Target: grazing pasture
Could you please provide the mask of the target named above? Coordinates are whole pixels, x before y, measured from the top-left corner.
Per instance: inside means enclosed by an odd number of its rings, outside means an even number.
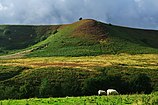
[[[77,97],[55,98],[34,98],[18,100],[6,100],[0,101],[0,104],[3,105],[157,105],[158,103],[158,98],[157,93],[152,93],[154,94],[147,95],[141,94],[143,95],[124,95],[106,96],[87,96]]]

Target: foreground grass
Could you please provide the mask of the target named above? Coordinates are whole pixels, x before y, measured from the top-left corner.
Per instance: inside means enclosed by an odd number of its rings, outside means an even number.
[[[140,95],[127,95],[109,96],[91,96],[75,97],[57,98],[35,98],[19,100],[4,100],[0,101],[0,104],[3,105],[158,105],[158,97],[156,92],[155,94],[145,95],[144,94]]]

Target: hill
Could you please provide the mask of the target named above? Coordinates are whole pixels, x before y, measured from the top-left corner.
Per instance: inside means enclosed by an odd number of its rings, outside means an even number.
[[[30,54],[28,55],[31,56],[82,56],[93,55],[110,54],[114,54],[125,53],[134,54],[157,53],[158,43],[157,38],[158,40],[158,32],[156,31],[148,31],[135,29],[131,29],[127,28],[108,25],[94,20],[82,20],[68,25],[62,26],[57,30],[58,32],[51,37],[48,37],[49,41],[45,41],[48,43],[47,47],[39,50],[36,50]]]
[[[97,95],[97,91],[100,89],[105,90],[110,88],[114,88],[121,94],[126,94],[143,93],[148,94],[152,92],[158,91],[158,42],[158,31],[150,30],[144,30],[122,27],[103,23],[90,19],[86,19],[71,24],[59,25],[35,26],[26,26],[4,25],[0,26],[0,39],[1,37],[0,46],[1,50],[0,63],[0,99],[16,99],[36,97],[55,97],[76,96]]]
[[[70,24],[64,25],[60,25],[52,26],[54,25],[46,26],[0,26],[0,40],[2,40],[0,43],[0,49],[1,54],[9,53],[9,52],[13,50],[26,49],[26,48],[31,50],[29,54],[27,52],[27,56],[83,56],[90,55],[113,54],[118,54],[122,53],[135,54],[151,54],[158,53],[158,31],[150,30],[145,30],[129,28],[117,26],[112,26],[114,25],[102,23],[91,19],[86,19]]]

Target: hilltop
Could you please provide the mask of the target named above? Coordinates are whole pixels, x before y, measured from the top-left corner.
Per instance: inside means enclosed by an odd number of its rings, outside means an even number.
[[[24,51],[28,53],[24,54],[24,55],[29,56],[85,56],[89,56],[107,54],[118,54],[122,53],[135,54],[151,54],[158,53],[158,31],[152,30],[146,30],[130,28],[118,26],[116,26],[109,24],[103,23],[95,20],[89,19],[85,19],[71,24],[61,25],[34,26],[11,25],[1,25],[0,28],[0,53],[1,55]]]

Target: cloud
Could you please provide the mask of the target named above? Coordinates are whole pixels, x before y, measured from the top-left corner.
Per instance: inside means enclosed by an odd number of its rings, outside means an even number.
[[[79,17],[87,18],[91,18],[105,22],[109,22],[113,24],[120,25],[135,27],[156,29],[158,21],[157,19],[158,17],[158,1],[156,0],[97,0],[46,0],[0,0],[0,24],[57,24],[70,23],[78,20]]]
[[[0,6],[0,11],[4,11],[8,8],[7,7],[2,5],[1,3]]]

